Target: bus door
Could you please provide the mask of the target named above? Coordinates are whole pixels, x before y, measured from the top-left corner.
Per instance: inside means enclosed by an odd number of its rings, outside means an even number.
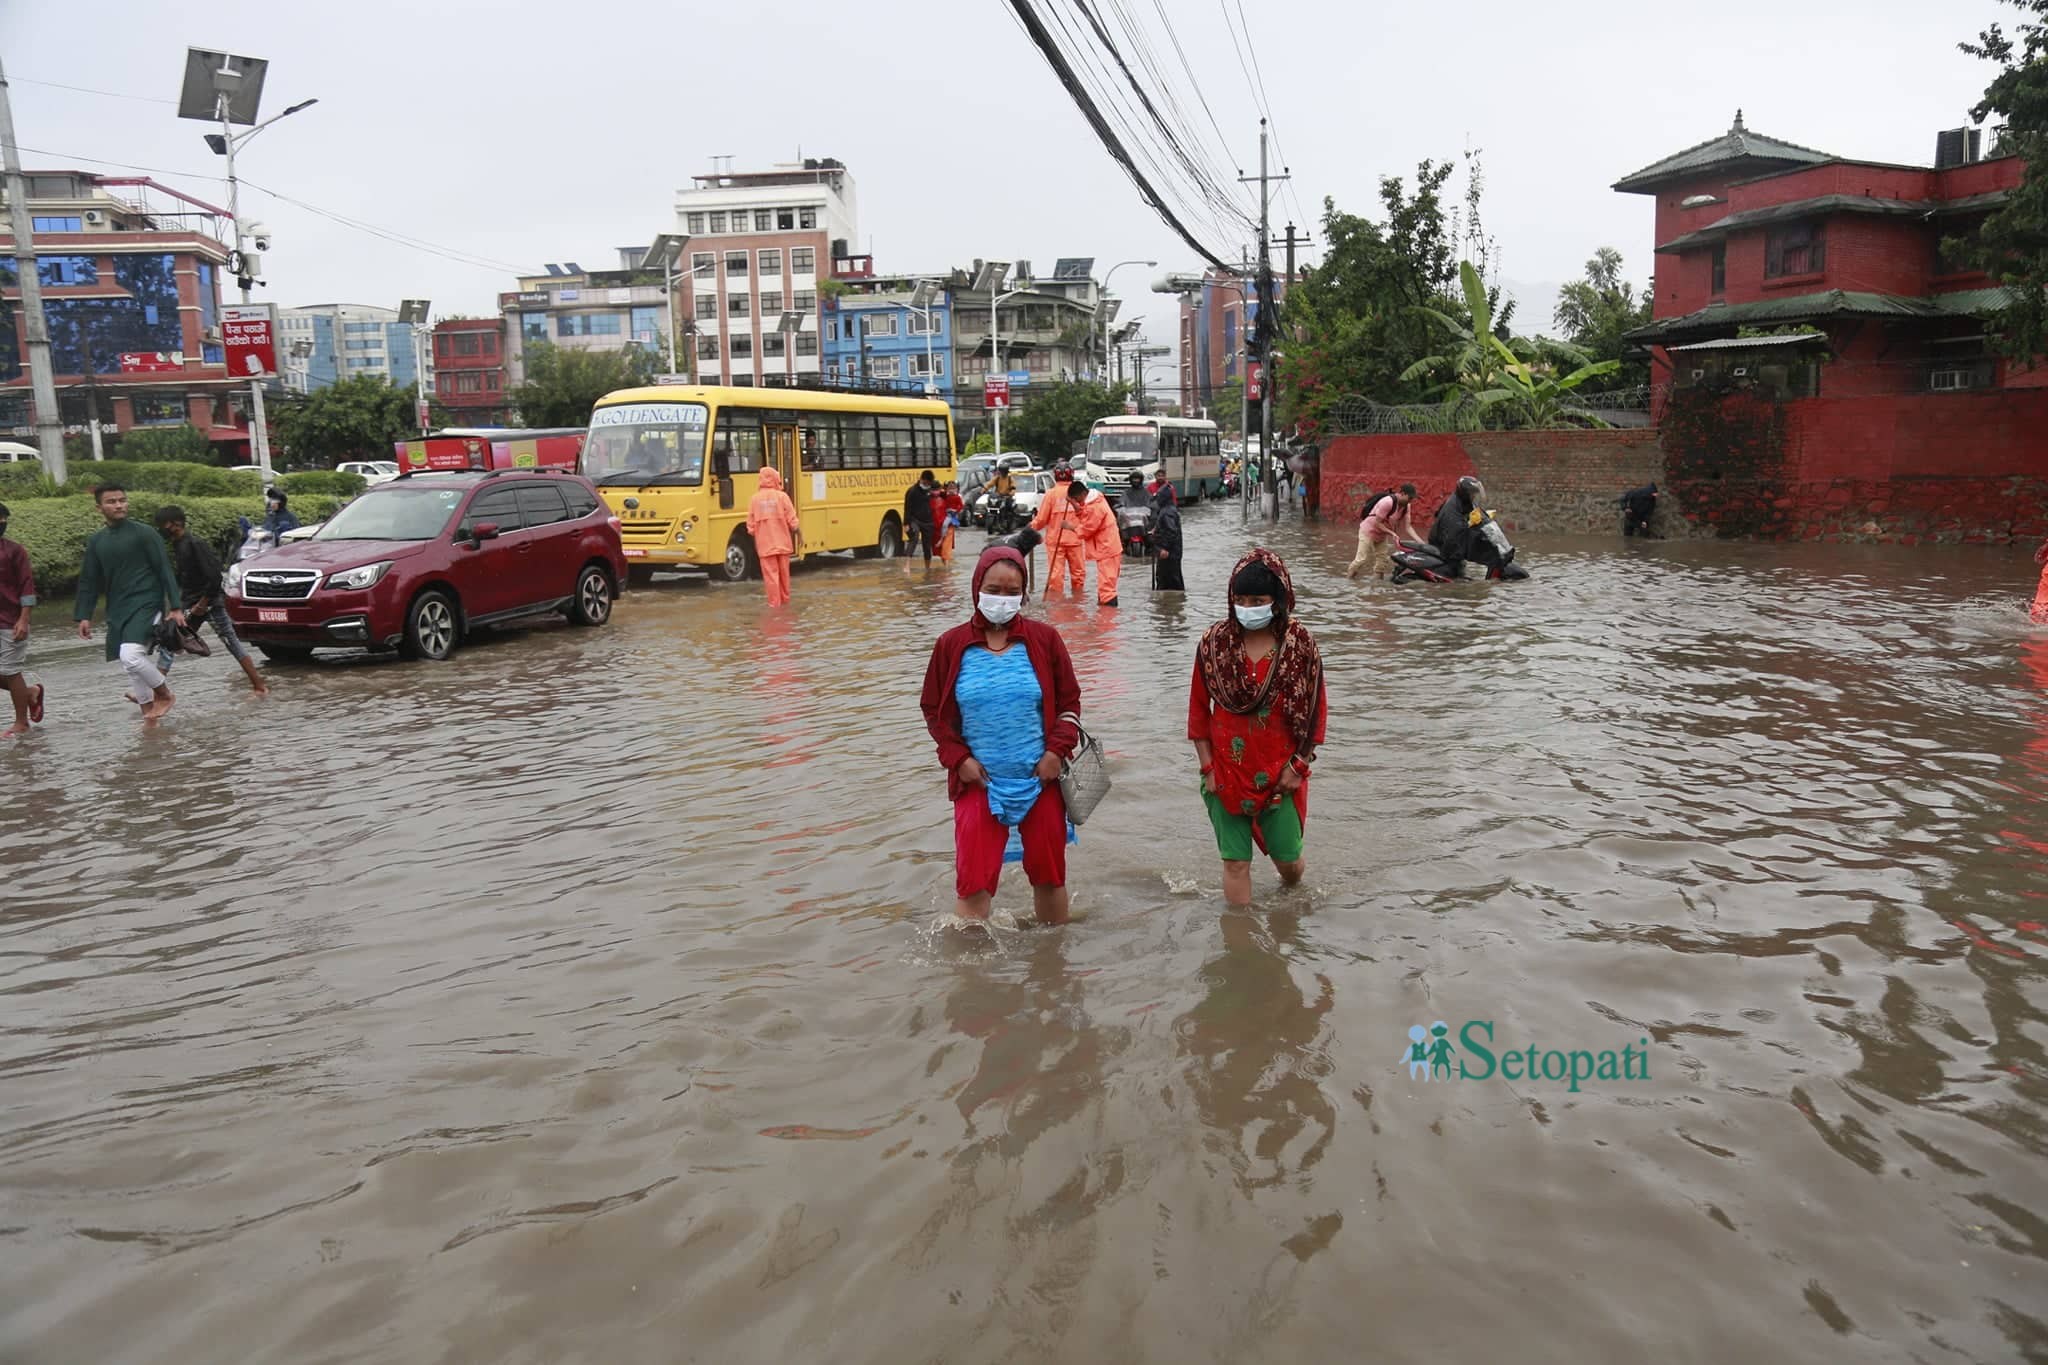
[[[822,541],[822,523],[814,530],[811,523],[822,518],[823,508],[814,513],[808,505],[807,490],[799,490],[798,471],[799,428],[794,425],[764,424],[762,429],[764,442],[763,467],[773,467],[781,477],[785,491],[797,509],[804,541]]]

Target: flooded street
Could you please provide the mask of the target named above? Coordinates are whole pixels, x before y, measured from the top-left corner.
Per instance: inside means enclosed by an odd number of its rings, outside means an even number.
[[[1255,914],[1227,914],[1184,726],[1192,651],[1249,536],[1234,507],[1188,510],[1189,595],[1155,598],[1127,567],[1122,609],[1030,604],[1066,633],[1117,787],[1069,856],[1078,925],[971,940],[939,927],[952,908],[951,813],[916,700],[933,637],[965,617],[975,531],[951,571],[848,559],[797,570],[792,608],[769,612],[759,590],[667,583],[629,597],[603,631],[547,626],[478,643],[442,666],[363,661],[278,670],[272,699],[251,700],[224,655],[177,666],[178,710],[146,732],[120,697],[119,671],[40,615],[32,663],[49,685],[49,726],[0,760],[0,1360],[1146,1362],[2048,1360],[2048,632],[2024,624],[2025,553],[1531,539],[1527,584],[1397,588],[1344,582],[1352,526],[1275,529],[1329,666],[1332,722],[1312,789],[1307,885],[1284,893],[1261,864]],[[1542,1053],[1622,1052],[1648,1077],[1545,1078]],[[1447,1022],[1453,1073],[1410,1078],[1410,1028]],[[1012,867],[997,911],[1030,904]]]

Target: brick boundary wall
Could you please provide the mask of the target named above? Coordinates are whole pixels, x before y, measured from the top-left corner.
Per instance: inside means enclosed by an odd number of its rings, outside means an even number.
[[[1328,516],[1354,518],[1367,495],[1406,482],[1417,484],[1421,531],[1461,475],[1475,474],[1486,484],[1487,501],[1511,531],[1619,535],[1621,492],[1653,480],[1660,486],[1657,532],[1668,537],[2032,546],[2048,535],[2048,392],[2007,390],[1978,395],[1904,395],[1759,403],[1740,395],[1706,402],[1683,423],[1670,414],[1658,429],[1536,431],[1338,437],[1323,447],[1323,497]]]

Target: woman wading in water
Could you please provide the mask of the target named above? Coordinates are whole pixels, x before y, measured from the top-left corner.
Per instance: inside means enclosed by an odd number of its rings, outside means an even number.
[[[1209,627],[1198,647],[1189,700],[1188,736],[1196,748],[1202,791],[1222,857],[1225,900],[1232,906],[1250,905],[1253,846],[1271,858],[1284,884],[1298,884],[1304,872],[1303,843],[1310,771],[1325,734],[1328,704],[1319,649],[1308,630],[1292,618],[1296,598],[1285,564],[1269,550],[1255,548],[1238,563],[1230,580],[1227,618]]]

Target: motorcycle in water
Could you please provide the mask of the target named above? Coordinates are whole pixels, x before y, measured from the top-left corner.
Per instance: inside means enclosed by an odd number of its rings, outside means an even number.
[[[1491,512],[1481,512],[1477,521],[1465,530],[1462,560],[1483,566],[1487,580],[1522,581],[1530,577],[1529,570],[1514,562],[1516,550]],[[1463,576],[1462,566],[1456,568],[1432,545],[1404,542],[1391,557],[1395,566],[1392,581],[1398,584],[1420,581],[1434,583],[1448,582]]]
[[[993,537],[1008,535],[1018,527],[1022,519],[1013,494],[992,494],[987,498],[983,516],[984,524],[989,534]]]
[[[1148,558],[1153,550],[1150,531],[1151,515],[1149,508],[1134,500],[1125,502],[1117,511],[1118,528],[1125,555]]]

